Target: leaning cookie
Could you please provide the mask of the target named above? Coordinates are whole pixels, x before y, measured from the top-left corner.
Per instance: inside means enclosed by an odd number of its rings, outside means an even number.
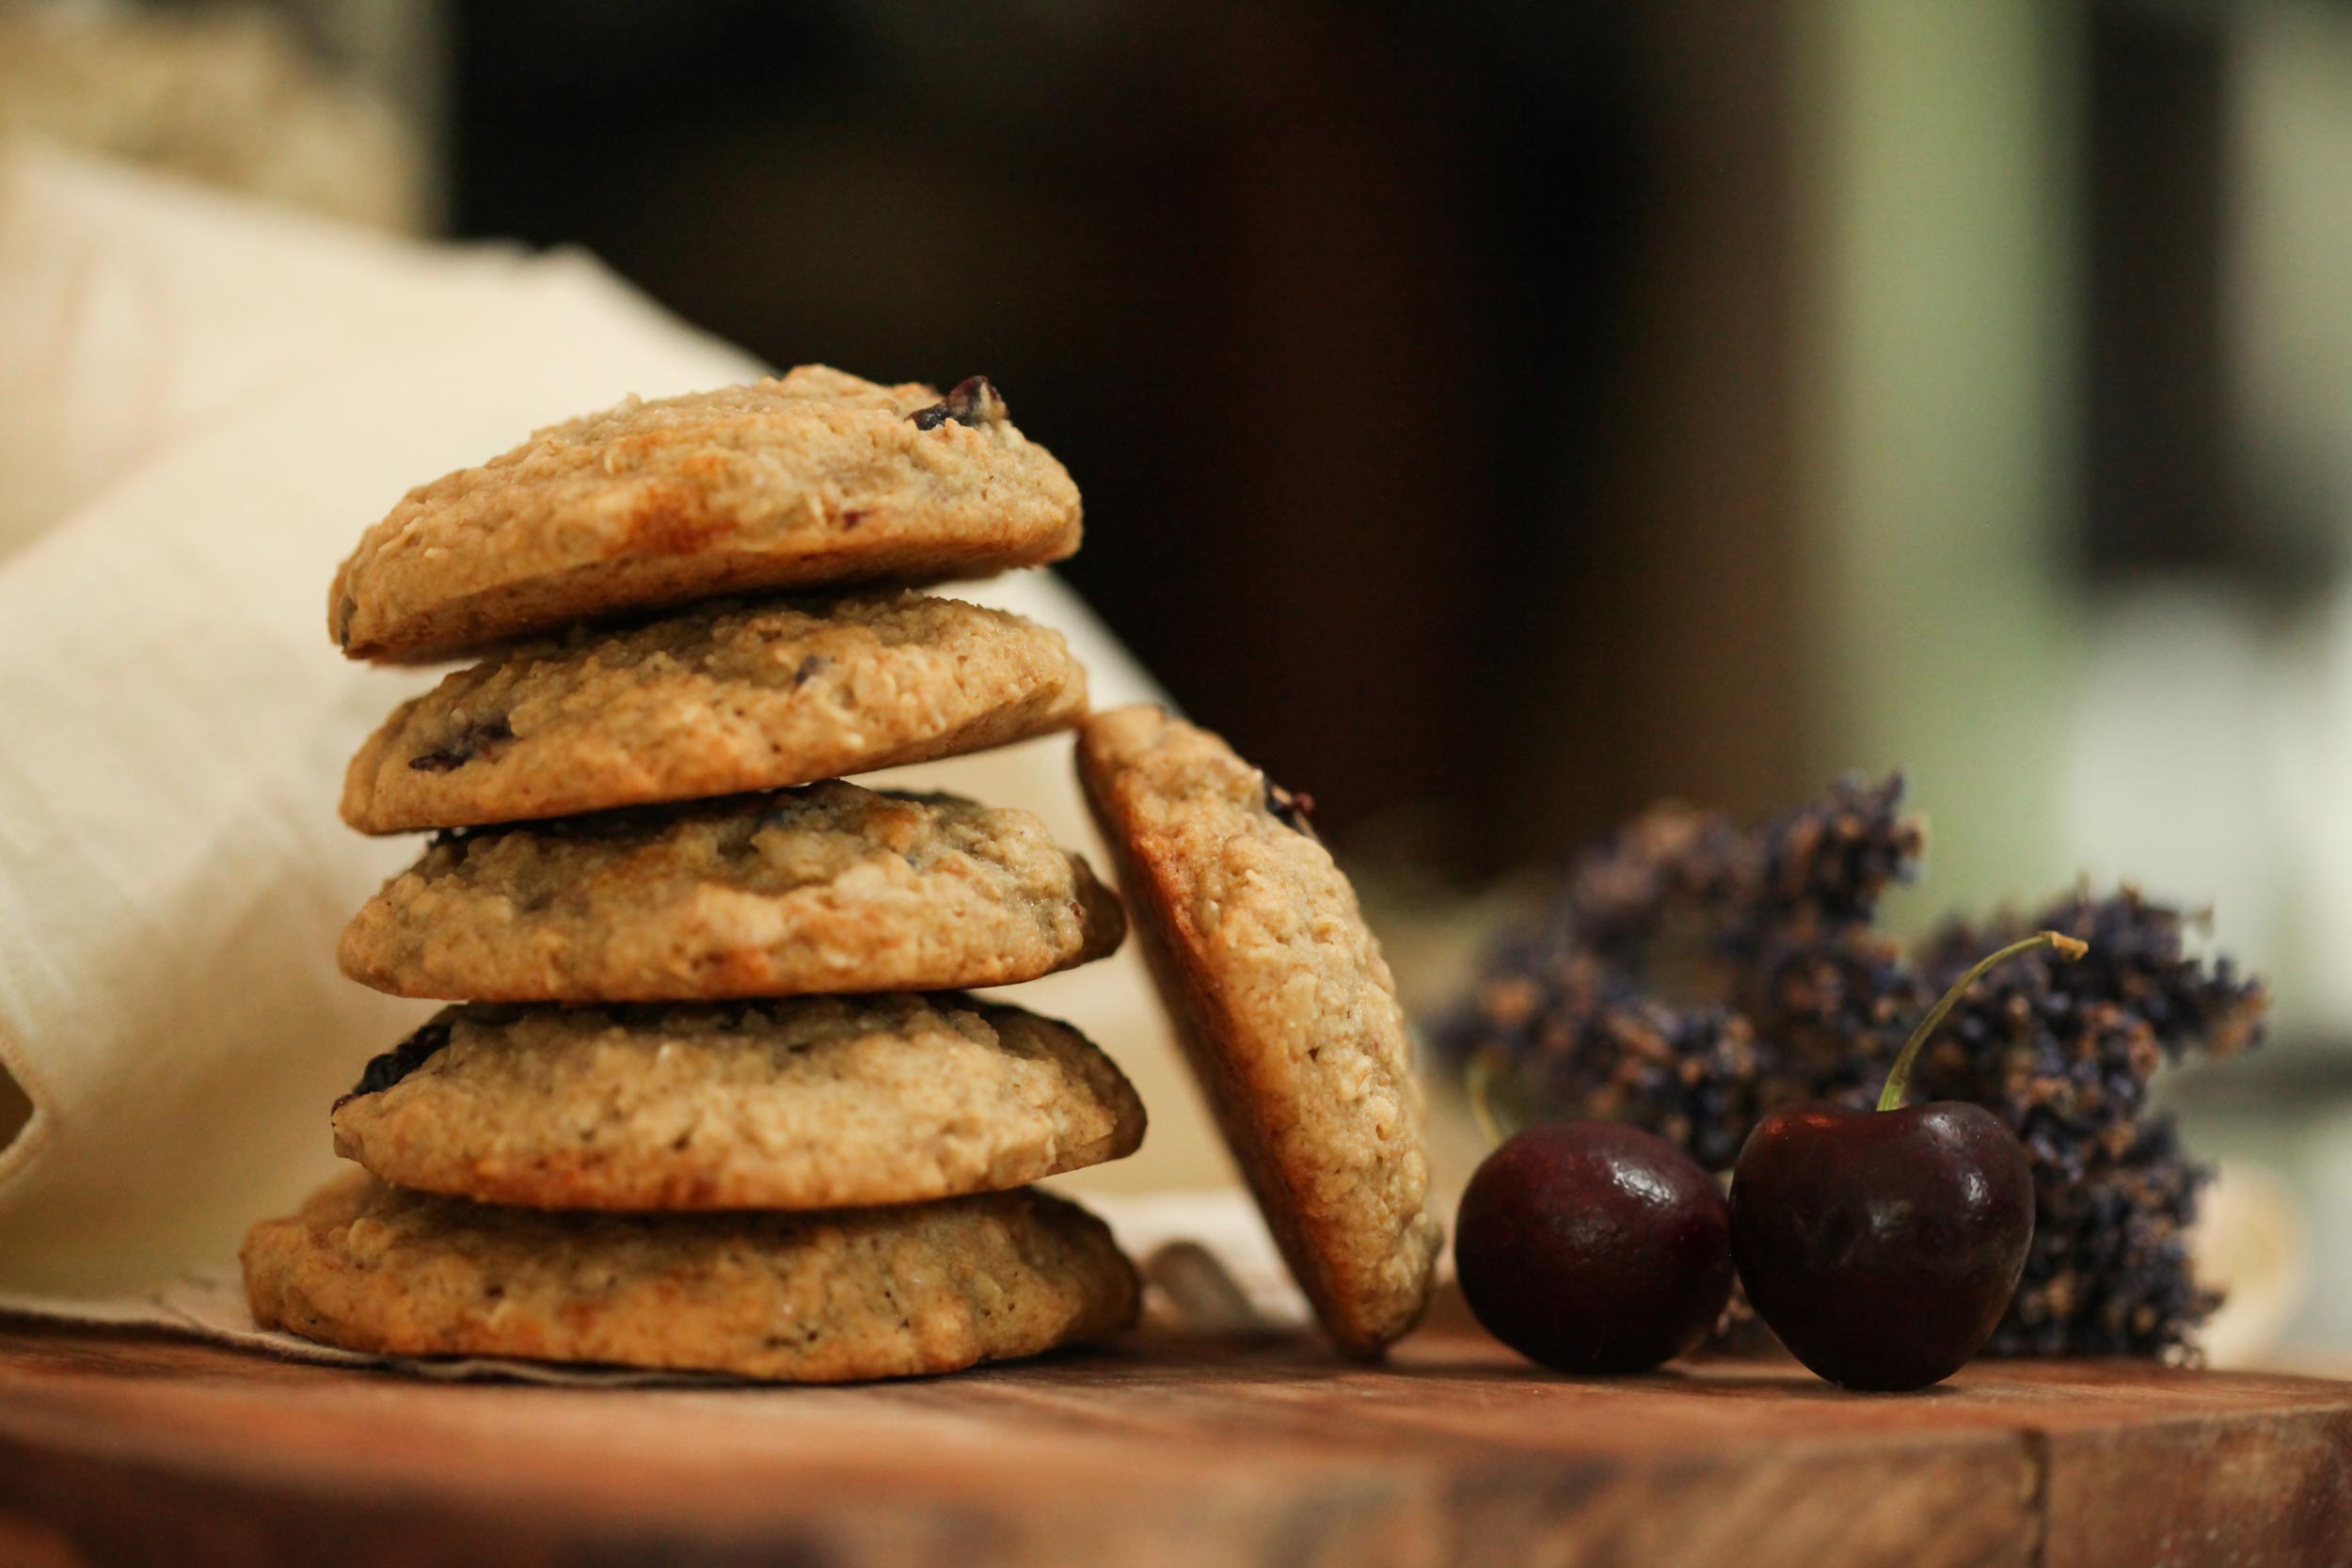
[[[789,790],[446,834],[367,903],[343,932],[340,960],[348,977],[398,995],[498,1002],[656,1001],[987,987],[1025,981],[1109,954],[1125,933],[1120,906],[1081,857],[1056,847],[1032,813],[983,807],[953,796],[879,793],[834,780]]]
[[[507,454],[415,489],[367,533],[336,576],[330,597],[330,632],[350,657],[405,661],[442,657],[554,629],[571,621],[727,594],[969,578],[1059,560],[1079,547],[1080,496],[1059,463],[1020,433],[985,378],[970,378],[944,398],[926,385],[882,387],[822,367],[803,367],[777,380],[618,407],[540,431]]]
[[[318,1191],[295,1215],[260,1223],[247,1236],[241,1257],[256,1322],[354,1351],[412,1356],[492,1356],[720,1372],[759,1379],[823,1383],[945,1372],[1112,1334],[1133,1323],[1138,1298],[1136,1276],[1101,1222],[1068,1201],[1025,1189],[911,1208],[803,1215],[585,1215],[503,1210],[396,1189],[356,1171]]]
[[[1129,1155],[1142,1141],[1146,1114],[1120,1069],[1074,1029],[1013,1007],[946,993],[797,999],[712,1006],[581,1007],[462,1006],[445,1010],[395,1051],[378,1058],[332,1113],[337,1151],[402,1186],[527,1208],[610,1210],[808,1209],[911,1203],[1007,1187]]]
[[[1429,1182],[1406,1030],[1390,974],[1346,879],[1307,827],[1298,804],[1209,734],[1147,705],[1097,714],[1081,731],[1077,763],[1084,790],[1113,853],[1119,880],[1152,973],[1216,1117],[1294,1273],[1336,1342],[1353,1354],[1372,1355],[1410,1327],[1425,1306],[1441,1227],[1424,1209]]]
[[[349,826],[372,833],[480,825],[780,787],[989,748],[1070,726],[1087,711],[1085,673],[1058,633],[1009,612],[909,592],[834,599],[712,605],[602,635],[581,633],[513,647],[456,673],[393,712],[348,766],[341,810]]]

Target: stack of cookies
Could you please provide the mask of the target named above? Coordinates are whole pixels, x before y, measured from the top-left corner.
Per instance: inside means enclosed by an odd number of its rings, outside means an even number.
[[[1103,958],[1125,934],[1120,902],[1027,812],[859,787],[839,776],[971,752],[1073,726],[1087,716],[1085,675],[1057,634],[1009,613],[886,585],[977,576],[1066,558],[1080,542],[1079,495],[1058,462],[1021,435],[985,379],[939,394],[804,367],[777,381],[618,408],[541,432],[512,452],[417,489],[365,536],[334,582],[329,621],[347,655],[396,663],[479,656],[381,725],[350,764],[342,813],[361,832],[437,835],[350,923],[340,954],[347,974],[386,992],[457,1002],[375,1062],[332,1113],[336,1149],[362,1166],[247,1238],[246,1277],[258,1321],[356,1350],[611,1363],[811,1382],[942,1371],[1115,1331],[1136,1315],[1137,1280],[1099,1220],[1025,1183],[1133,1152],[1145,1115],[1120,1069],[1068,1025],[963,994]]]

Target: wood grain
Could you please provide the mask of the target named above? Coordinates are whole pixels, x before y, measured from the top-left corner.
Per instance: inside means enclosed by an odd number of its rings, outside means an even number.
[[[1729,1364],[1604,1383],[1547,1377],[1470,1333],[1423,1333],[1380,1370],[1334,1362],[1308,1341],[1151,1341],[946,1379],[844,1388],[625,1390],[423,1383],[390,1374],[320,1369],[152,1335],[0,1323],[0,1564],[1529,1564],[1774,1568],[2352,1562],[2352,1384],[2114,1364],[1986,1364],[1923,1396],[1845,1396],[1784,1365]]]

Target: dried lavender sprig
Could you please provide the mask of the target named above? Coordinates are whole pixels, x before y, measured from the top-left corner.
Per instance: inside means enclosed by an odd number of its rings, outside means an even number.
[[[2080,1177],[2058,1182],[2037,1181],[2036,1229],[2024,1276],[2008,1313],[1985,1349],[1989,1354],[2017,1356],[2070,1354],[2177,1358],[2188,1353],[2194,1331],[2219,1303],[2217,1294],[2197,1284],[2190,1264],[2188,1241],[2200,1196],[2212,1173],[2185,1157],[2170,1120],[2158,1117],[2137,1127],[2130,1146]]]
[[[2185,933],[2191,918],[2175,909],[2151,901],[2128,883],[2109,897],[2094,898],[2080,889],[2024,919],[2010,912],[1982,924],[1948,922],[1922,950],[1919,965],[1931,976],[1956,967],[1983,943],[2043,926],[2085,941],[2093,949],[2090,960],[2068,972],[2056,989],[2082,1006],[2109,1003],[2141,1020],[2164,1057],[2176,1061],[2193,1050],[2221,1060],[2260,1044],[2268,998],[2264,983],[2240,972],[2227,956],[2203,963],[2186,953]]]
[[[1671,804],[1651,809],[1573,861],[1548,925],[1556,935],[1641,970],[1660,967],[1654,945],[1666,935],[1730,958],[1743,958],[1776,933],[1817,932],[1869,922],[1887,885],[1915,876],[1923,842],[1923,825],[1900,810],[1906,784],[1899,772],[1874,784],[1857,775],[1837,779],[1820,798],[1746,832],[1723,816]]]
[[[1599,960],[1661,1002],[1739,1004],[1734,993],[1768,958],[1867,924],[1887,884],[1915,874],[1924,832],[1917,819],[1901,814],[1903,781],[1899,773],[1872,784],[1856,776],[1838,780],[1820,799],[1746,832],[1724,816],[1672,803],[1653,807],[1573,857],[1549,907],[1503,933],[1484,965],[1489,976],[1541,978],[1565,965]],[[1442,1043],[1462,1053],[1477,1045],[1479,997],[1440,1032]]]
[[[2198,1050],[2224,1057],[2260,1043],[2267,995],[2260,983],[2241,975],[2226,958],[2205,965],[2185,955],[2182,914],[2128,888],[2102,900],[2078,893],[2039,912],[2053,927],[2078,934],[2092,946],[2084,962],[2054,968],[2042,956],[2027,957],[1987,979],[1958,1008],[1923,1066],[1922,1078],[1933,1094],[1982,1103],[2001,1114],[2045,1164],[2037,1179],[2054,1181],[2081,1180],[2144,1112],[2156,1068]],[[1921,968],[1937,977],[1973,945],[2027,924],[2007,916],[1981,926],[1949,924],[1924,950]]]

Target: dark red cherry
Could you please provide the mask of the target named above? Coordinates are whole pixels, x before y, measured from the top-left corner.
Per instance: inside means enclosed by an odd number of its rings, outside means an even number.
[[[1731,1199],[1732,1237],[1740,1275],[1755,1310],[1802,1363],[1831,1382],[1857,1389],[1911,1390],[1940,1382],[1971,1359],[1999,1322],[2014,1292],[2033,1234],[2035,1196],[2025,1149],[2004,1124],[1978,1105],[1947,1101],[1882,1112],[1815,1103],[1773,1112],[1756,1126],[1738,1157]]]
[[[2000,1321],[2014,1292],[2034,1232],[2035,1194],[2026,1150],[2006,1126],[1982,1107],[1949,1101],[1902,1107],[1909,1071],[1921,1047],[1969,985],[1994,964],[2033,947],[2050,944],[2071,958],[2085,951],[2081,942],[2047,932],[1997,952],[1970,970],[1922,1020],[1897,1058],[1875,1111],[1812,1103],[1773,1112],[1754,1128],[1736,1163],[1730,1200],[1733,1244],[1740,1280],[1756,1313],[1800,1361],[1829,1381],[1860,1390],[1912,1390],[1940,1382],[1971,1359]]]
[[[1521,1131],[1496,1148],[1476,1170],[1458,1209],[1454,1246],[1459,1285],[1473,1314],[1497,1338],[1534,1361],[1572,1373],[1621,1373],[1649,1370],[1691,1347],[1717,1322],[1733,1281],[1728,1212],[1718,1182],[1677,1148],[1653,1133],[1618,1123],[1567,1122]]]

